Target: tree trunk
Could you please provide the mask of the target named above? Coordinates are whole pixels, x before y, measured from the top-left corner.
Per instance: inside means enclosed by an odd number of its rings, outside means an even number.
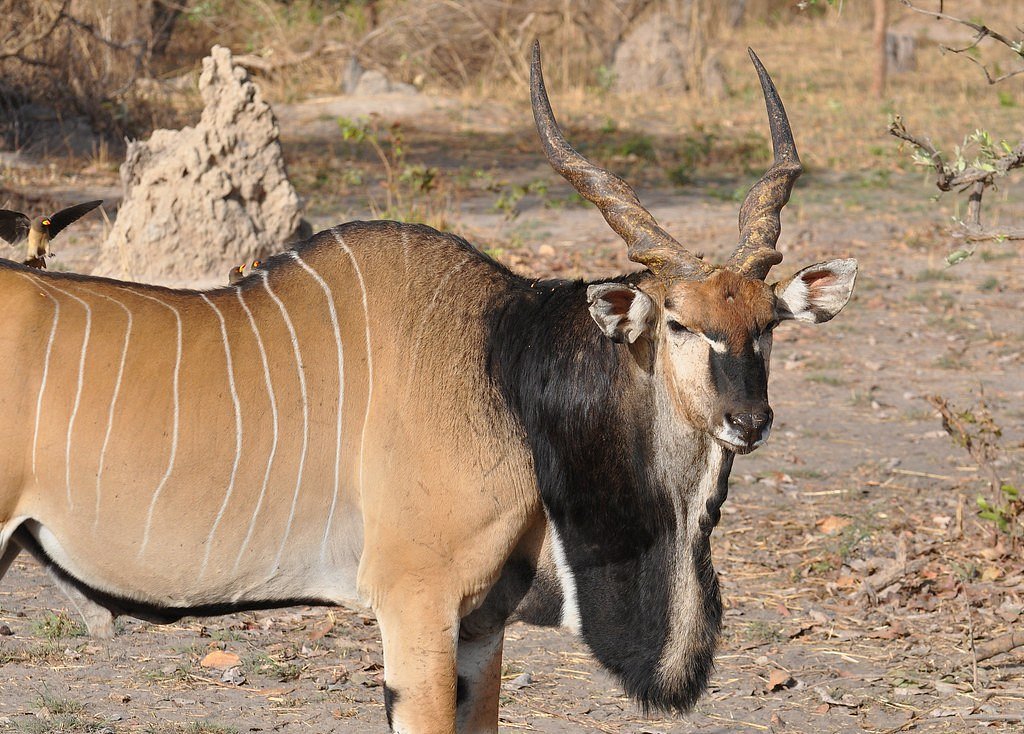
[[[873,40],[875,60],[875,65],[872,83],[872,93],[875,98],[881,98],[885,93],[887,69],[886,36],[888,20],[888,0],[874,0],[874,13]]]

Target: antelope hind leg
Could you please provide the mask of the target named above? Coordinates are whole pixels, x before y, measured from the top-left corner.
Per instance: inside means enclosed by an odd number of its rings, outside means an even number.
[[[384,701],[389,725],[395,734],[456,734],[456,639],[458,632],[458,613],[447,605],[421,595],[411,597],[398,592],[390,595],[388,601],[375,610],[381,631],[384,654]]]
[[[111,609],[91,599],[64,577],[54,566],[50,565],[46,568],[48,575],[69,600],[83,620],[90,636],[103,639],[109,639],[113,637],[115,632],[114,622],[116,615]]]
[[[8,548],[0,562],[0,568],[7,570],[2,564],[5,560],[9,564],[17,554],[16,550],[8,561],[7,556],[11,548],[25,549],[44,567],[48,575],[69,600],[84,622],[90,635],[97,638],[108,639],[114,637],[114,620],[117,615],[114,611],[88,595],[88,589],[84,589],[68,577],[43,550],[38,541],[25,525],[17,529]]]

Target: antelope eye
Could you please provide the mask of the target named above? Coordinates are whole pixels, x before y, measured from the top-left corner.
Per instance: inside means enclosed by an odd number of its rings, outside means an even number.
[[[668,324],[669,328],[672,333],[680,334],[685,333],[691,333],[691,331],[679,322],[675,320],[669,319]]]

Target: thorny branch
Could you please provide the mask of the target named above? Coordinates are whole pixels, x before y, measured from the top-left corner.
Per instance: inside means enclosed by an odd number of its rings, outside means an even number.
[[[928,137],[920,137],[908,132],[900,116],[896,116],[889,126],[890,134],[913,145],[928,157],[937,174],[936,185],[941,191],[962,190],[971,189],[967,215],[967,223],[970,230],[969,236],[974,240],[983,239],[1024,239],[1024,232],[988,233],[981,232],[981,208],[982,198],[986,187],[993,185],[998,177],[1004,176],[1011,170],[1024,166],[1024,141],[1007,153],[995,159],[990,168],[981,168],[974,166],[967,166],[961,170],[955,169],[947,163]]]
[[[899,0],[903,5],[912,11],[965,26],[975,31],[976,35],[973,41],[967,46],[959,49],[946,46],[939,46],[943,50],[958,54],[965,54],[966,58],[981,68],[989,84],[995,84],[1019,74],[1024,74],[1024,67],[993,77],[985,65],[966,53],[978,46],[986,38],[990,38],[1002,44],[1008,48],[1024,61],[1024,38],[1017,40],[1012,40],[1006,36],[984,25],[952,16],[941,11],[941,5],[939,11],[932,11],[916,7],[910,0]]]
[[[925,399],[940,413],[943,428],[956,442],[964,448],[979,467],[989,476],[989,480],[994,491],[998,491],[1002,484],[1001,478],[993,465],[993,447],[991,442],[983,435],[985,431],[991,433],[997,430],[987,414],[977,419],[984,431],[976,433],[970,430],[964,417],[955,413],[946,400],[938,395],[930,395]]]
[[[1010,152],[996,160],[993,165],[995,170],[986,170],[971,166],[967,167],[960,171],[956,171],[945,162],[941,154],[934,146],[929,137],[918,137],[907,131],[901,117],[897,116],[889,126],[889,132],[894,136],[910,143],[922,151],[930,158],[937,173],[937,187],[943,191],[949,191],[955,188],[967,187],[976,183],[991,185],[996,177],[1006,175],[1010,170],[1024,166],[1024,141]]]

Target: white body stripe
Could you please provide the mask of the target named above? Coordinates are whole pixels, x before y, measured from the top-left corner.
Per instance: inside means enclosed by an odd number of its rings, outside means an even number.
[[[252,313],[243,297],[241,288],[236,286],[235,290],[238,300],[247,316],[259,350],[265,381],[265,385],[270,403],[272,423],[272,441],[261,489],[249,525],[246,536],[240,546],[233,570],[238,571],[244,553],[250,542],[264,501],[270,476],[275,459],[278,445],[279,433],[279,421],[275,395],[269,368],[269,364],[263,341]]]
[[[157,503],[162,492],[173,471],[178,447],[180,411],[180,369],[183,349],[182,336],[182,324],[180,312],[173,306],[155,297],[136,290],[123,290],[138,296],[159,304],[172,312],[176,321],[176,353],[172,379],[173,413],[171,448],[166,469],[153,494],[148,510],[141,544],[137,555],[140,559],[144,554],[148,544],[151,527]]]
[[[408,298],[411,287],[411,281],[409,273],[410,256],[409,249],[409,240],[408,233],[405,228],[401,228],[400,239],[402,247],[403,259],[403,278],[405,282],[406,290],[406,297]]]
[[[337,504],[340,488],[340,472],[342,448],[343,411],[344,395],[344,371],[343,348],[336,308],[332,292],[328,285],[316,270],[307,264],[296,251],[292,250],[290,253],[295,261],[308,273],[315,279],[323,291],[327,300],[328,309],[336,342],[338,374],[338,391],[336,433],[336,451],[334,469],[334,484],[332,497],[321,545],[321,561],[326,560],[326,551],[329,534]]]
[[[439,281],[426,308],[422,309],[415,336],[415,342],[406,381],[406,390],[408,390],[417,371],[419,359],[423,344],[423,333],[426,322],[437,303],[440,294],[451,278],[475,258],[468,255],[451,268]]]
[[[242,452],[243,428],[240,404],[237,392],[234,374],[234,368],[225,320],[221,312],[205,293],[199,294],[215,313],[219,322],[225,355],[227,373],[234,414],[236,434],[235,455],[228,485],[225,495],[207,538],[204,556],[199,573],[200,578],[204,575],[208,564],[212,548],[212,542],[216,532],[222,520],[233,493]]]
[[[43,397],[46,389],[51,355],[55,336],[59,321],[60,309],[60,302],[50,294],[37,279],[29,275],[18,272],[17,274],[25,278],[38,287],[43,288],[42,295],[46,296],[54,305],[54,314],[47,342],[46,350],[40,386],[37,400],[35,422],[33,434],[32,455],[32,473],[34,478],[38,479],[37,472],[37,455],[38,437]]]
[[[88,289],[82,289],[93,295],[101,297],[117,305],[125,312],[127,319],[124,341],[114,387],[108,412],[107,424],[101,448],[97,469],[94,518],[93,530],[97,529],[99,521],[102,492],[102,476],[104,471],[105,459],[112,431],[115,409],[120,392],[133,325],[133,315],[130,309],[121,302],[105,294]]]
[[[299,461],[295,488],[287,523],[278,552],[273,564],[272,572],[276,570],[279,566],[293,523],[301,488],[308,446],[308,437],[309,409],[305,374],[299,344],[293,323],[284,304],[272,289],[269,284],[268,272],[264,270],[261,274],[265,290],[278,307],[284,320],[290,336],[299,379],[303,413],[302,445]]]
[[[581,619],[575,580],[572,570],[567,560],[563,544],[553,521],[549,517],[548,524],[552,546],[552,552],[561,589],[563,598],[561,625],[576,634],[581,633]]]
[[[345,243],[343,238],[338,234],[336,229],[331,229],[332,235],[351,260],[360,288],[364,313],[366,357],[367,361],[367,391],[366,406],[360,441],[359,468],[360,499],[364,488],[363,474],[364,470],[364,452],[366,431],[370,415],[374,378],[367,294],[364,278],[352,251]]]
[[[71,479],[70,466],[72,435],[78,411],[80,406],[84,380],[84,369],[87,350],[91,332],[92,316],[92,311],[87,302],[50,282],[46,286],[80,303],[84,307],[86,320],[79,361],[75,396],[73,401],[67,429],[65,457],[65,473],[66,495],[69,511],[74,509],[74,503],[71,490]]]

